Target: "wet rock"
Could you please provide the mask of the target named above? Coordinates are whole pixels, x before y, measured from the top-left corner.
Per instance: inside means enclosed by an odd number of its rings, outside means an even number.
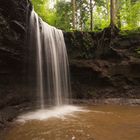
[[[111,39],[108,28],[107,30],[97,33],[67,33],[64,34],[69,56],[71,73],[71,77],[73,93],[73,97],[78,98],[102,98],[117,97],[121,97],[140,98],[140,94],[138,92],[140,85],[140,60],[137,53],[136,49],[140,48],[140,34],[126,35],[121,35],[117,34]],[[84,38],[89,38],[89,44],[85,44]],[[133,93],[132,91],[133,88]]]
[[[4,108],[8,106],[22,103],[26,101],[30,98],[27,81],[27,72],[25,75],[25,70],[27,66],[27,57],[28,51],[25,39],[27,27],[28,20],[27,16],[29,15],[32,8],[30,1],[26,0],[0,0],[0,108]],[[9,115],[9,117],[7,113],[2,113],[1,115],[1,119],[5,118],[5,120],[7,120],[11,119],[10,116],[15,117],[13,116],[12,115],[12,111],[15,115],[14,110],[9,110],[8,108]],[[27,89],[22,87],[27,87]]]
[[[26,30],[24,26],[19,22],[15,20],[12,20],[10,23],[11,28],[22,34],[25,34]]]

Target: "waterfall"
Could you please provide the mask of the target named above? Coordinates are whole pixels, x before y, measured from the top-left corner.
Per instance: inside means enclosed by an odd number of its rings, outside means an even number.
[[[30,32],[30,45],[33,49],[34,46],[36,50],[36,58],[37,78],[37,82],[36,86],[41,108],[43,109],[44,108],[46,104],[59,106],[64,104],[68,104],[69,102],[68,100],[70,96],[70,89],[71,91],[70,85],[69,68],[67,52],[62,31],[54,27],[49,25],[43,21],[38,16],[34,11],[31,12],[30,21],[30,26],[29,24]]]

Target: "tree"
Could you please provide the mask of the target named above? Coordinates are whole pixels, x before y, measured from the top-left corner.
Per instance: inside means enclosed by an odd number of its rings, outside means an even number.
[[[32,0],[33,5],[35,10],[42,19],[49,24],[61,29],[68,31],[72,30],[70,29],[85,31],[96,31],[101,30],[110,25],[112,29],[116,26],[117,27],[122,30],[131,30],[139,27],[140,25],[140,0],[68,0]],[[53,5],[51,8],[50,6],[52,1],[53,1]]]
[[[90,30],[93,31],[93,5],[92,0],[90,0]]]
[[[71,23],[72,19],[72,10],[71,3],[63,0],[64,1],[58,1],[55,6],[56,13],[55,22],[55,27],[56,27],[63,30],[69,31],[73,27]]]
[[[120,30],[121,26],[121,15],[120,14],[121,4],[120,0],[116,0],[116,14],[117,22],[117,26]]]
[[[109,0],[104,1],[106,2],[105,7],[106,7],[106,11],[107,11],[106,15],[107,19],[106,17],[107,21],[109,18]]]
[[[32,2],[34,6],[34,10],[37,11],[38,15],[42,17],[42,19],[46,21],[47,17],[47,7],[48,3],[47,5],[48,1],[49,0],[32,0]]]
[[[71,0],[72,4],[72,21],[73,29],[75,29],[76,25],[75,19],[76,20],[75,14],[76,10],[76,4],[75,0]]]
[[[116,24],[116,18],[115,5],[115,0],[110,0],[110,23],[111,27],[114,27]]]
[[[78,30],[83,30],[81,31],[86,30],[86,24],[89,19],[89,4],[87,0],[77,0],[76,3],[76,8],[77,6],[76,11],[76,17],[77,21],[76,19],[77,27]]]

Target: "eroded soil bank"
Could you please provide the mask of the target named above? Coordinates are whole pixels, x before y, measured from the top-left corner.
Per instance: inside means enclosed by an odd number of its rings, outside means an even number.
[[[73,33],[66,33],[65,36],[66,43],[68,50],[69,57],[70,61],[71,77],[73,92],[73,96],[76,98],[117,98],[123,97],[126,98],[140,98],[140,72],[139,74],[140,68],[140,56],[137,51],[140,47],[140,33],[131,33],[123,35],[122,33],[117,33],[112,37],[110,34],[110,28],[106,28],[102,32],[94,33],[77,32]]]

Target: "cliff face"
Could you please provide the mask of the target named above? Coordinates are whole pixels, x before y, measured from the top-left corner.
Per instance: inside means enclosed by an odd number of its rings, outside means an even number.
[[[117,97],[136,98],[140,98],[140,56],[137,51],[140,47],[140,34],[133,34],[121,35],[117,33],[113,36],[110,35],[110,29],[108,28],[103,31],[99,33],[81,33],[83,32],[67,33],[65,34],[65,38],[68,50],[70,60],[71,76],[72,78],[73,96],[77,98],[106,98]]]
[[[23,100],[22,96],[23,94],[27,94],[22,90],[23,88],[24,76],[23,77],[26,67],[25,69],[27,62],[27,57],[28,47],[26,42],[27,26],[28,16],[30,12],[31,6],[30,2],[27,0],[1,0],[0,3],[0,108],[9,104],[16,104]]]
[[[106,29],[99,33],[83,33],[85,32],[64,33],[67,48],[70,62],[71,75],[72,89],[74,98],[93,98],[116,97],[124,97],[139,98],[140,96],[139,92],[140,88],[140,57],[136,51],[140,46],[140,38],[139,33],[131,36],[119,35],[117,30],[113,37],[109,31],[110,30]],[[34,50],[30,50],[27,41],[28,20],[32,6],[28,0],[1,0],[0,3],[0,108],[10,105],[15,105],[32,99],[32,93],[30,94],[30,87],[28,87],[28,83],[32,83],[31,79],[30,79],[28,74],[29,58],[34,59]]]

